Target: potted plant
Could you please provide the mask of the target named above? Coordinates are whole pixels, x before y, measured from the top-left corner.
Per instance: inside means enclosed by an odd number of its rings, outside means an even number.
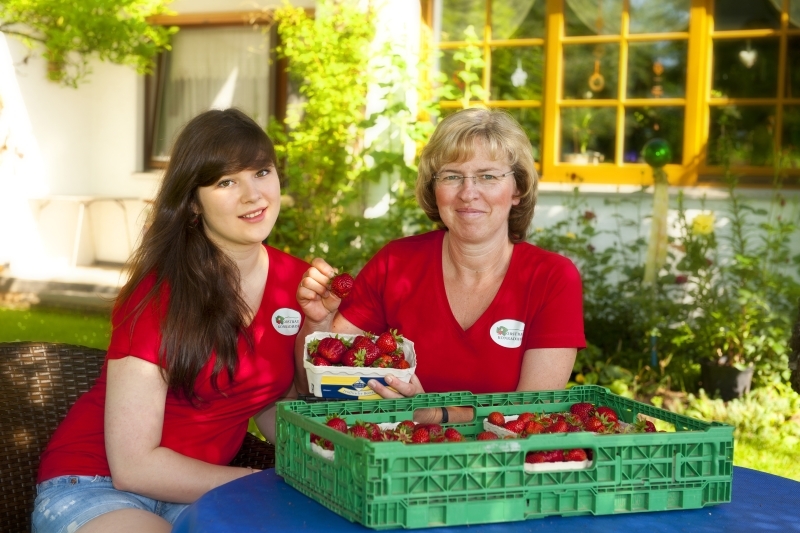
[[[595,115],[593,109],[588,107],[581,107],[579,108],[570,108],[566,109],[564,129],[565,135],[568,131],[571,138],[573,151],[564,154],[563,158],[565,163],[585,165],[602,163],[604,159],[604,154],[596,151],[588,150],[589,145],[593,138],[592,123]]]

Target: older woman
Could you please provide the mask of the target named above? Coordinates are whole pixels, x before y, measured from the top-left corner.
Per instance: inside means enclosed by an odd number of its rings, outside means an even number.
[[[581,280],[576,267],[567,259],[524,242],[535,207],[537,184],[531,145],[520,125],[505,112],[474,108],[461,111],[442,120],[421,155],[416,192],[421,207],[442,229],[393,241],[376,254],[359,273],[351,293],[343,302],[327,289],[335,270],[321,259],[315,259],[298,287],[297,298],[307,317],[296,346],[297,386],[306,387],[301,339],[313,331],[353,333],[394,328],[416,343],[417,371],[409,383],[387,378],[392,389],[371,381],[369,385],[384,398],[411,396],[423,392],[471,391],[477,393],[564,388],[573,366],[577,349],[584,347]],[[459,418],[456,412],[442,413],[439,418]]]

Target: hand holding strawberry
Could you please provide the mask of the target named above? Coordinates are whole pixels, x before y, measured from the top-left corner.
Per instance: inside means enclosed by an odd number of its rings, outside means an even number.
[[[341,299],[347,297],[352,289],[354,282],[354,278],[349,273],[345,272],[337,275],[330,281],[330,288],[331,292]]]

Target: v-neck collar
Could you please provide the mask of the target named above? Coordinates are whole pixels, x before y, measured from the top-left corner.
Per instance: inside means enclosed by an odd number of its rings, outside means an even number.
[[[510,278],[509,274],[512,270],[517,254],[517,246],[512,244],[512,252],[508,268],[499,287],[490,304],[472,325],[465,329],[461,325],[455,317],[447,297],[447,293],[444,281],[444,238],[446,234],[446,230],[442,230],[438,245],[440,255],[437,263],[436,274],[438,278],[437,282],[440,288],[439,293],[441,299],[440,303],[447,310],[448,318],[452,326],[465,335],[471,335],[475,328],[484,322],[492,309],[495,305],[499,295],[503,293]]]

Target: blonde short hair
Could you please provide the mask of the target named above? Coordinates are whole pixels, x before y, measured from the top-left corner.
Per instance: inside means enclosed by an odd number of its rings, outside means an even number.
[[[448,116],[440,122],[421,154],[416,185],[416,196],[419,204],[429,218],[444,228],[436,202],[433,177],[447,163],[468,161],[473,155],[476,141],[481,140],[494,160],[506,160],[513,170],[518,193],[519,203],[511,208],[508,223],[508,235],[512,242],[521,242],[526,239],[533,215],[537,196],[538,176],[534,166],[533,148],[525,132],[516,120],[505,111],[479,108],[469,108]]]

